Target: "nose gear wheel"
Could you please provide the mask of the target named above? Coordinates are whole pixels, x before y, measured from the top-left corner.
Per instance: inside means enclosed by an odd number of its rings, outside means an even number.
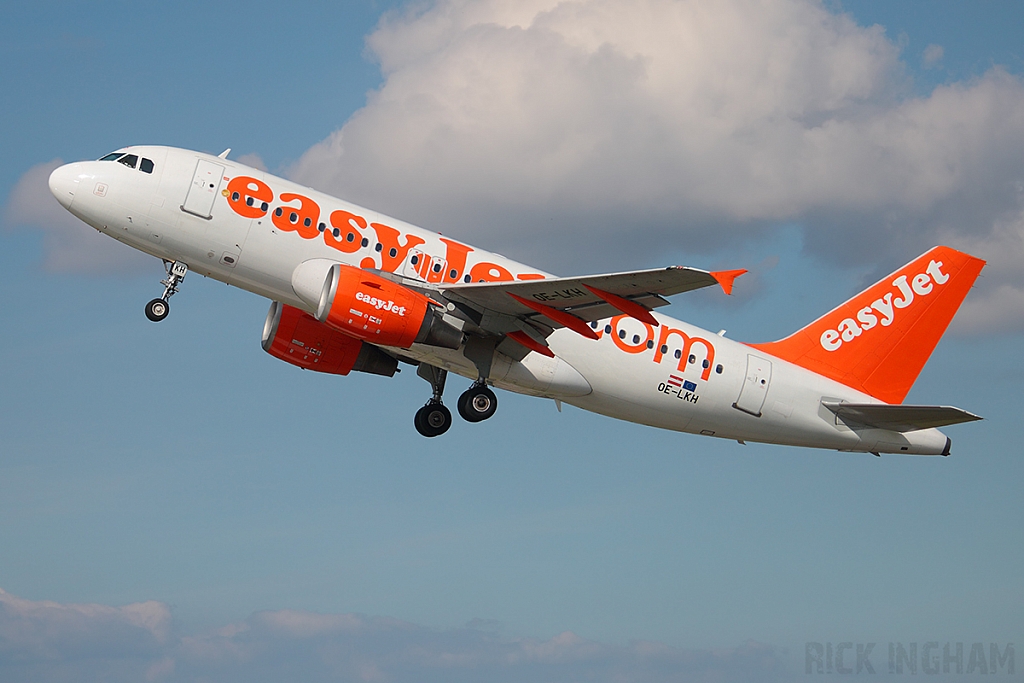
[[[146,317],[153,322],[159,322],[166,318],[169,313],[169,305],[167,301],[160,298],[152,300],[146,304],[145,311]]]

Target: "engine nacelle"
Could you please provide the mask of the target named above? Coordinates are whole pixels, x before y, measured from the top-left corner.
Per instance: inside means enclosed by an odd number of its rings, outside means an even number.
[[[456,349],[462,344],[463,335],[461,331],[443,321],[430,305],[430,300],[423,294],[364,270],[336,263],[329,272],[322,291],[316,317],[327,326],[361,340],[384,346],[409,348],[414,342]]]
[[[377,348],[326,326],[299,309],[274,301],[268,312],[262,339],[262,348],[273,356],[304,369],[331,374],[346,375],[353,371],[390,376],[395,374],[398,363],[396,359]]]

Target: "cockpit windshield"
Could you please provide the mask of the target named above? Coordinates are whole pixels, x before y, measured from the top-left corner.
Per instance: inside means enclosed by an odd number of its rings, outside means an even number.
[[[154,170],[154,162],[147,158],[142,158],[140,164],[138,155],[121,152],[113,152],[100,158],[99,161],[116,161],[134,169],[137,168],[143,172],[148,174],[152,174]]]

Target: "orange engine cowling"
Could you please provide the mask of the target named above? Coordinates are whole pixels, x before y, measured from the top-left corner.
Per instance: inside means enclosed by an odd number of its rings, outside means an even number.
[[[270,355],[301,368],[329,374],[346,375],[353,370],[392,377],[396,372],[398,361],[378,348],[328,327],[299,309],[274,301],[269,310],[263,333],[262,346]]]
[[[343,264],[335,264],[329,272],[322,291],[316,317],[327,326],[361,340],[384,346],[409,348],[414,342],[455,349],[462,345],[463,333],[445,321],[436,313],[425,295],[373,273]]]

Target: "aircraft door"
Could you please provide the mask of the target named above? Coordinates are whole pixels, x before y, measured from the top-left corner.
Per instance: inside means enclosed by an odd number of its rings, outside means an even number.
[[[761,412],[770,384],[772,369],[772,365],[769,360],[753,355],[748,355],[746,373],[740,393],[733,407],[757,417],[761,416]]]
[[[447,266],[447,262],[445,259],[437,258],[431,259],[429,270],[426,273],[426,281],[433,283],[437,283],[443,280]]]
[[[181,206],[182,210],[205,219],[212,219],[212,209],[224,175],[224,167],[202,159],[198,159],[196,169],[183,204]]]
[[[410,249],[409,253],[406,259],[402,270],[402,274],[407,277],[421,280],[425,279],[420,270],[425,271],[425,261],[429,262],[429,256],[418,250],[414,249]]]

